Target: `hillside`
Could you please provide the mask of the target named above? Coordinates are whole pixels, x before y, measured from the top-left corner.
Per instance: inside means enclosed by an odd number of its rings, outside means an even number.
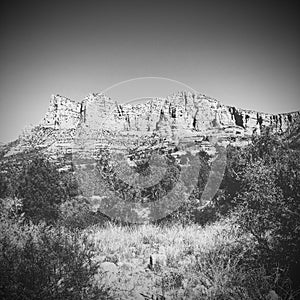
[[[205,299],[209,300],[226,299],[285,299],[294,300],[299,295],[300,203],[300,163],[299,138],[299,112],[276,115],[253,112],[226,106],[206,96],[187,93],[178,93],[166,98],[152,99],[145,103],[133,104],[120,104],[101,94],[91,95],[79,103],[59,96],[52,97],[48,111],[40,124],[24,131],[16,141],[1,146],[0,173],[0,279],[0,297],[4,299],[122,299]]]

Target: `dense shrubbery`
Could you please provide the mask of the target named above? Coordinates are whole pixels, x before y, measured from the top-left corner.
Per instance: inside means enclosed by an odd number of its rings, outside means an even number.
[[[35,156],[30,159],[20,163],[15,161],[9,162],[5,165],[5,173],[1,175],[0,219],[0,299],[109,299],[108,291],[94,282],[94,277],[98,272],[98,263],[93,261],[96,249],[92,242],[88,240],[88,236],[82,234],[77,228],[83,228],[97,222],[91,218],[93,212],[89,211],[86,206],[73,199],[77,203],[72,210],[71,198],[77,196],[76,185],[73,175],[57,171],[57,166],[45,158]]]
[[[0,299],[54,299],[106,299],[107,291],[93,284],[94,275],[98,272],[98,265],[92,259],[95,252],[95,248],[88,238],[78,232],[72,232],[61,227],[50,227],[43,224],[26,224],[22,218],[9,218],[7,213],[1,213],[0,228],[1,233],[0,240],[1,249],[0,254]]]
[[[120,175],[120,171],[126,173],[126,169],[122,170],[118,165],[118,172],[116,172],[114,164],[112,163],[111,154],[106,151],[102,151],[99,155],[99,160],[97,160],[96,172],[94,173],[96,177],[103,181],[108,189],[114,192],[116,196],[125,201],[130,202],[147,201],[152,202],[162,198],[172,189],[178,180],[180,172],[180,168],[171,155],[164,155],[164,164],[162,167],[160,161],[156,162],[157,164],[156,172],[162,172],[162,174],[155,174],[160,180],[159,182],[148,187],[142,188],[142,189],[129,184],[123,181]],[[149,161],[151,153],[145,158],[140,157],[144,154],[136,154],[135,160],[136,158],[135,166],[132,167],[135,172],[144,176],[148,175],[150,171]],[[158,157],[159,153],[157,153]]]
[[[254,139],[252,144],[243,149],[229,148],[227,166],[220,191],[213,201],[214,205],[212,209],[214,215],[231,215],[232,222],[240,227],[243,232],[250,233],[257,243],[256,256],[271,274],[277,268],[289,273],[296,287],[299,282],[295,274],[299,272],[300,242],[300,152],[289,149],[275,137],[266,135]]]
[[[73,196],[76,183],[70,178],[70,174],[65,174],[58,171],[56,165],[43,156],[38,156],[37,154],[29,158],[24,157],[16,161],[9,162],[4,165],[5,173],[1,174],[0,182],[1,190],[0,198],[17,198],[21,200],[22,204],[22,211],[26,219],[36,223],[43,221],[49,224],[54,224],[59,217],[59,208],[61,204]]]
[[[43,221],[52,222],[58,219],[58,211],[59,205],[68,197],[62,185],[60,174],[50,162],[41,158],[36,158],[33,160],[24,164],[18,179],[18,188],[16,192],[17,197],[23,200],[23,210],[26,217],[36,223],[42,220]]]
[[[58,223],[70,229],[84,229],[95,224],[99,225],[103,225],[109,218],[100,212],[93,210],[90,203],[86,198],[82,197],[79,197],[66,201],[60,205],[60,214],[59,218]]]
[[[120,180],[114,170],[108,153],[102,153],[96,167],[78,172],[76,178],[72,172],[58,172],[56,166],[44,158],[36,157],[19,165],[13,165],[0,175],[0,198],[5,198],[2,202],[1,231],[1,284],[2,295],[10,295],[5,299],[12,299],[18,294],[22,295],[20,299],[32,298],[65,299],[73,299],[93,298],[94,293],[99,293],[89,284],[96,270],[91,261],[93,248],[78,236],[75,229],[84,229],[92,225],[106,222],[106,218],[94,210],[88,198],[94,194],[109,197],[109,191],[126,201],[154,201],[165,195],[179,183],[183,191],[188,180],[179,181],[180,167],[172,157],[168,157],[166,174],[158,184],[141,190],[136,189]],[[236,272],[230,280],[230,286],[234,287],[237,276],[245,275],[245,267],[262,279],[277,274],[282,277],[288,275],[293,281],[295,286],[299,283],[296,279],[300,264],[300,151],[289,149],[275,137],[266,135],[254,139],[251,145],[240,149],[229,147],[227,153],[227,165],[220,189],[211,203],[202,210],[200,200],[210,171],[210,157],[204,153],[200,153],[201,169],[196,189],[178,210],[166,219],[184,224],[197,223],[203,225],[213,222],[223,217],[229,218],[232,225],[240,228],[241,234],[250,235],[254,244],[250,251],[243,253]],[[141,163],[136,165],[136,171],[142,174],[148,171],[147,163],[140,159]],[[207,271],[210,258],[208,254],[197,262]],[[216,288],[214,297],[225,296],[220,289]],[[55,227],[48,227],[40,224],[41,220]],[[270,286],[258,288],[265,293]],[[80,284],[77,280],[77,275],[83,276]],[[78,247],[82,240],[86,247]],[[229,245],[225,252],[231,249]],[[218,250],[210,255],[216,255]],[[53,270],[50,265],[56,266]]]
[[[300,153],[296,151],[290,150],[269,137],[263,137],[250,147],[248,155],[247,165],[243,169],[235,172],[239,178],[240,188],[234,198],[236,221],[244,231],[251,233],[257,241],[261,259],[264,263],[271,270],[277,267],[288,270],[295,284],[297,278],[294,273],[299,272],[300,254]]]

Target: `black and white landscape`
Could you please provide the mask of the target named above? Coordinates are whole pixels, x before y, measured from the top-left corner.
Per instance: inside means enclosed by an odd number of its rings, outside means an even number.
[[[133,1],[69,1],[55,2],[27,1],[19,4],[2,3],[1,33],[3,45],[0,50],[1,71],[0,116],[0,299],[241,299],[290,300],[299,298],[300,246],[300,170],[299,43],[296,7],[292,2],[272,6],[267,2],[236,3],[191,1],[179,3],[168,1],[159,2]]]

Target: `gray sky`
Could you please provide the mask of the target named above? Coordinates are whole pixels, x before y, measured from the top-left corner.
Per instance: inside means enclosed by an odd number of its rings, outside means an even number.
[[[290,1],[275,2],[267,1],[171,1],[109,1],[34,1],[25,1],[2,1],[1,6],[0,30],[1,38],[0,59],[1,63],[0,82],[0,140],[5,142],[16,139],[26,125],[39,123],[47,109],[51,94],[60,94],[79,101],[89,93],[101,91],[118,82],[136,77],[151,76],[162,76],[183,82],[198,91],[219,100],[225,104],[250,109],[274,113],[299,110],[300,81],[299,44],[299,19],[297,15],[296,2]],[[166,91],[162,85],[162,94]]]

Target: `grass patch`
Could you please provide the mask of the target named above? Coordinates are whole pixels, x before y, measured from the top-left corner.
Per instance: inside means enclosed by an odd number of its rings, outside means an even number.
[[[124,227],[109,224],[104,228],[93,227],[87,230],[89,237],[96,245],[97,252],[94,258],[100,265],[109,262],[117,267],[113,272],[106,272],[106,283],[114,293],[115,299],[134,299],[138,297],[165,297],[165,299],[203,299],[266,299],[271,290],[281,294],[282,299],[294,299],[289,283],[284,277],[280,270],[272,275],[268,275],[263,266],[256,263],[256,243],[249,235],[242,234],[238,227],[233,227],[229,221],[221,221],[203,228],[196,225],[183,226],[179,224],[164,226],[147,225]]]

